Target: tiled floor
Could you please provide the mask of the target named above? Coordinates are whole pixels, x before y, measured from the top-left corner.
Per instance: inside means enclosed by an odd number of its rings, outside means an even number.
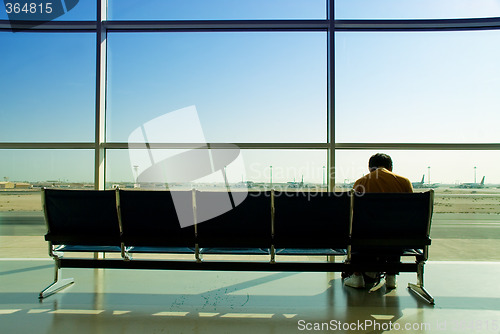
[[[490,262],[429,262],[426,267],[426,287],[436,300],[436,305],[430,306],[406,290],[407,283],[415,280],[415,274],[401,274],[398,278],[398,289],[386,292],[385,286],[374,292],[343,287],[339,273],[282,273],[178,271],[63,269],[64,277],[75,277],[75,284],[64,290],[39,302],[37,293],[53,279],[53,263],[49,260],[5,260],[0,260],[0,333],[248,333],[387,333],[500,333],[500,290],[498,286],[500,263]]]

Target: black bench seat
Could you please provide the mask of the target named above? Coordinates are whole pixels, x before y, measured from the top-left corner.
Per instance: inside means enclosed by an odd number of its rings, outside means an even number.
[[[273,191],[249,193],[244,192],[198,191],[108,190],[104,191],[44,189],[42,198],[47,228],[45,238],[49,243],[49,252],[55,261],[55,281],[40,293],[40,298],[44,298],[73,283],[73,279],[60,279],[60,268],[104,268],[137,269],[250,271],[333,272],[371,271],[382,272],[416,272],[418,281],[407,288],[432,304],[435,299],[424,289],[423,271],[431,241],[429,236],[433,204],[433,192],[406,194],[356,194],[352,192],[292,193]],[[372,254],[385,254],[399,248],[399,254],[414,262],[379,263],[375,262],[351,262],[351,256],[368,248]],[[121,257],[65,257],[63,252],[120,252]],[[281,261],[281,256],[325,256],[329,260]],[[174,255],[164,259],[134,258],[134,254],[166,254]],[[240,255],[237,260],[223,260],[217,256],[203,259],[203,255]],[[176,254],[192,255],[192,259],[176,258]],[[341,256],[341,261],[335,262],[335,256]]]
[[[193,203],[193,193],[189,191],[177,191],[173,197],[171,192],[167,191],[140,190],[130,191],[117,189],[116,194],[116,207],[120,229],[121,244],[124,258],[130,260],[133,253],[169,253],[192,254],[194,259],[196,245],[194,224],[182,228],[178,219],[194,220]]]
[[[273,243],[277,255],[296,255],[312,256],[316,255],[337,256],[347,255],[347,247],[349,243],[349,229],[350,203],[350,192],[320,192],[310,193],[298,192],[294,193],[280,192],[275,192],[273,198],[274,213],[273,218]]]

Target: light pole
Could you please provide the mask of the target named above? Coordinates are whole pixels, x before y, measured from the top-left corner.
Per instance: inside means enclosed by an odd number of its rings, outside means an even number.
[[[270,167],[270,187],[272,190],[273,186],[272,173],[272,164]]]
[[[477,167],[475,165],[474,168],[474,183],[477,183],[476,178],[476,171]]]
[[[134,188],[138,188],[139,187],[138,182],[138,170],[139,166],[138,165],[134,165],[133,168],[135,173],[135,177]]]
[[[323,166],[323,178],[322,185],[324,188],[325,184],[325,166]]]
[[[431,182],[431,175],[430,171],[431,167],[429,165],[428,167],[428,183],[430,186]]]

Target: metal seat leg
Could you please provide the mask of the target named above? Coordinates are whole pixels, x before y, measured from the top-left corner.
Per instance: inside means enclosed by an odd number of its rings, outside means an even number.
[[[61,275],[60,270],[61,270],[58,266],[56,261],[55,269],[55,273],[54,282],[41,291],[39,295],[39,299],[42,299],[54,294],[70,285],[74,283],[74,279],[72,278],[60,279]]]
[[[409,283],[408,285],[408,289],[412,292],[416,294],[418,296],[422,298],[429,303],[429,304],[434,305],[434,298],[428,293],[424,287],[424,283],[423,272],[424,262],[420,262],[419,264],[418,262],[417,279],[417,284]]]

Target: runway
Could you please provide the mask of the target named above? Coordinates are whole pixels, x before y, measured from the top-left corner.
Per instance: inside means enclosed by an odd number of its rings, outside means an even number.
[[[500,239],[500,215],[498,214],[450,213],[436,213],[433,217],[431,228],[431,239]]]
[[[46,232],[44,216],[42,212],[0,212],[0,236],[43,236]]]

